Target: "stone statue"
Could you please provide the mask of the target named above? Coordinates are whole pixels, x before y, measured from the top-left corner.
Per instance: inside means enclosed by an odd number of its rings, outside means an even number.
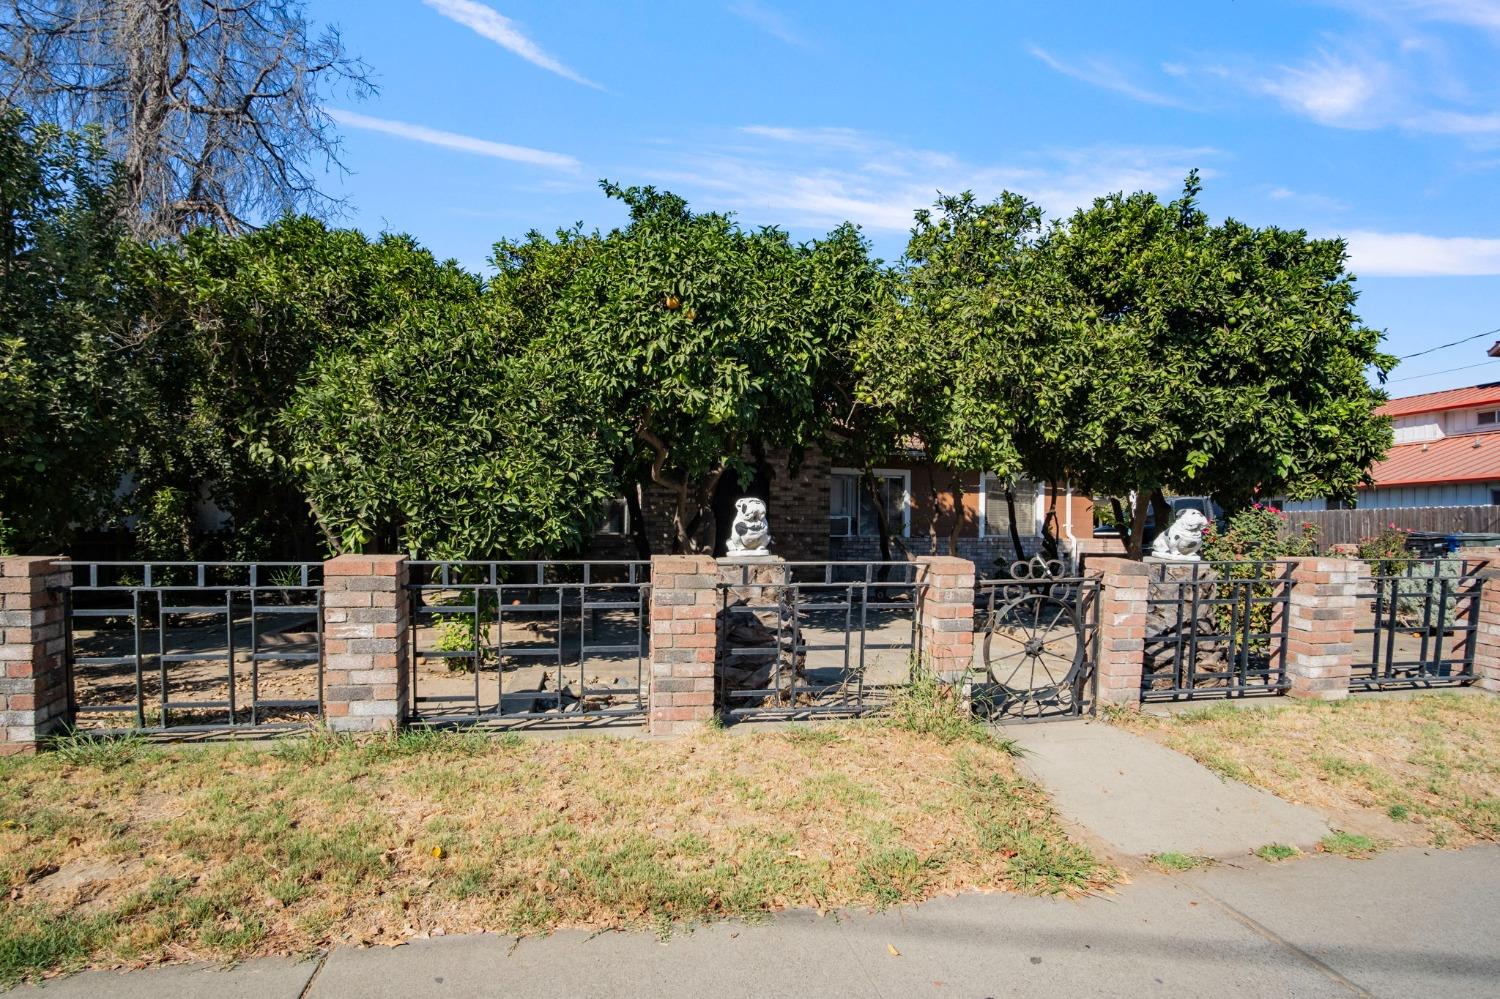
[[[726,545],[726,553],[728,558],[768,558],[771,554],[769,550],[771,539],[768,526],[766,505],[760,498],[744,497],[736,500],[736,513]]]
[[[1179,512],[1170,526],[1156,536],[1152,548],[1152,555],[1158,558],[1175,561],[1199,561],[1204,532],[1210,524],[1207,518],[1200,510],[1189,508]]]

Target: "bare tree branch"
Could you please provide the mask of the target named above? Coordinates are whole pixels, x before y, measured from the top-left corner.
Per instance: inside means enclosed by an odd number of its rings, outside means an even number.
[[[292,210],[326,214],[339,204],[318,191],[318,174],[341,167],[337,129],[323,106],[333,88],[342,87],[358,98],[373,92],[366,65],[346,54],[336,29],[314,30],[305,17],[305,0],[247,0],[238,4],[207,0],[0,0],[0,99],[68,127],[96,126],[122,168],[128,198],[139,209],[131,227],[143,239],[165,238],[202,224],[235,232]]]

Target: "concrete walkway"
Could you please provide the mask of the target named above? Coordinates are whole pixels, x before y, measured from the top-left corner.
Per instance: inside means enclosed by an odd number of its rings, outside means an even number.
[[[1396,851],[1362,862],[1321,855],[1274,866],[1250,859],[1183,876],[1145,875],[1115,895],[1071,901],[999,894],[962,896],[877,914],[854,913],[834,919],[792,912],[760,926],[719,924],[661,942],[649,935],[562,933],[543,938],[457,937],[414,943],[394,949],[337,949],[319,961],[257,960],[227,971],[173,968],[124,974],[89,973],[16,992],[41,999],[173,999],[200,995],[223,999],[369,999],[386,996],[627,997],[930,996],[1397,996],[1494,997],[1500,977],[1500,891],[1500,848],[1484,847],[1456,853]]]
[[[1262,845],[1281,843],[1306,848],[1316,845],[1331,829],[1317,812],[1286,802],[1270,793],[1219,777],[1186,756],[1109,724],[1087,720],[1006,725],[1004,734],[1024,748],[1019,768],[1046,788],[1063,818],[1119,853],[1140,858],[1165,851],[1212,858],[1243,857]]]

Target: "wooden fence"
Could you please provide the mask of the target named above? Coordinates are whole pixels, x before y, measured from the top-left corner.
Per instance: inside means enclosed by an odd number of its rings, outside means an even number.
[[[1449,507],[1376,508],[1365,509],[1287,512],[1289,528],[1296,532],[1303,523],[1313,523],[1319,530],[1320,541],[1324,548],[1337,544],[1357,544],[1363,539],[1377,535],[1392,524],[1404,530],[1439,534],[1476,533],[1500,533],[1500,506],[1455,506]]]

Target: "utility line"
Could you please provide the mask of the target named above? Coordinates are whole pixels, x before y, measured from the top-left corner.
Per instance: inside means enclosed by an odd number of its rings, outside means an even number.
[[[1388,380],[1392,383],[1412,380],[1466,370],[1500,362],[1500,357],[1482,362],[1416,375],[1407,376]]]
[[[1406,360],[1452,347],[1493,335],[1500,334],[1500,327],[1483,332],[1449,343],[1430,348],[1410,354],[1401,356],[1399,360]]]

